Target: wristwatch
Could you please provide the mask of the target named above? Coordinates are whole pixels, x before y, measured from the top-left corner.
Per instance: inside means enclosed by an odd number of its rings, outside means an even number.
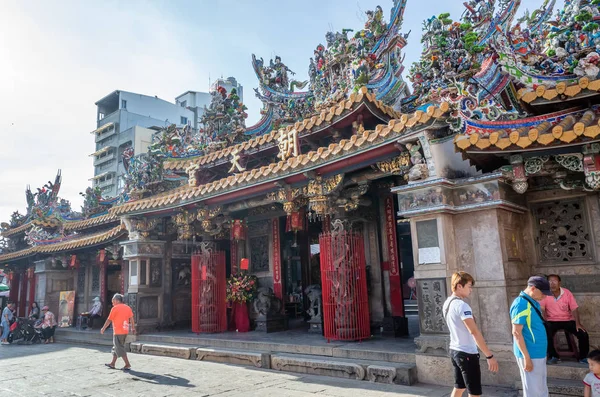
[[[492,353],[490,356],[486,356],[486,360],[487,358],[488,360],[493,358],[494,356]]]

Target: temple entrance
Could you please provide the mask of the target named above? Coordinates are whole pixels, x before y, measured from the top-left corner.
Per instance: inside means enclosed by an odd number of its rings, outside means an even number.
[[[371,334],[370,326],[369,301],[367,286],[367,278],[364,241],[360,234],[345,230],[340,222],[333,230],[322,233],[319,238],[321,251],[320,259],[322,288],[323,314],[323,325],[324,335],[327,340],[361,340],[368,339]]]
[[[294,231],[289,218],[286,219],[282,243],[282,256],[284,292],[284,306],[288,321],[288,328],[293,329],[309,328],[309,321],[311,317],[311,299],[316,292],[320,292],[321,285],[320,281],[319,246],[318,235],[322,231],[321,222],[309,222],[304,218],[300,229]]]
[[[192,306],[191,283],[192,285],[191,263],[191,259],[172,259],[172,318],[175,328],[188,328],[191,326]]]
[[[226,291],[226,255],[224,251],[215,251],[212,244],[202,242],[200,245],[200,251],[192,255],[191,268],[192,290],[192,314],[191,318],[192,324],[192,331],[196,333],[212,333],[223,332],[227,330]]]
[[[113,296],[117,293],[123,293],[123,289],[122,268],[120,261],[109,261],[106,269],[107,273],[106,278],[106,295],[105,297],[107,301],[111,302]],[[104,306],[104,307],[108,308],[108,305]],[[107,311],[105,315],[109,315]]]

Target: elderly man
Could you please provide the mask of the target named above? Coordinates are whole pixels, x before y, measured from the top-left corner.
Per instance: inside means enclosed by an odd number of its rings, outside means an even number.
[[[88,319],[88,328],[90,331],[93,327],[94,320],[100,318],[102,315],[102,304],[99,297],[95,297],[93,301],[94,302],[92,307],[89,312],[82,313],[81,316],[83,317],[87,317]]]
[[[578,360],[582,363],[587,364],[587,357],[589,350],[589,335],[581,323],[576,301],[572,293],[567,289],[561,287],[561,276],[554,274],[547,276],[553,296],[548,296],[540,303],[546,319],[548,343],[548,364],[555,364],[559,362],[559,357],[553,342],[555,333],[559,330],[564,330],[576,336],[579,344],[579,353]]]
[[[125,348],[125,341],[130,329],[135,334],[134,315],[130,307],[123,302],[124,298],[122,294],[115,294],[112,300],[113,307],[104,325],[101,330],[102,335],[112,322],[113,332],[113,348],[112,353],[113,357],[111,363],[104,365],[111,369],[115,369],[117,358],[121,357],[125,363],[125,366],[121,369],[128,372],[131,368]]]
[[[510,311],[513,339],[513,349],[520,371],[522,381],[524,397],[548,397],[546,362],[547,342],[547,337],[539,301],[552,294],[548,281],[544,277],[533,276],[528,279],[527,286],[513,302]]]

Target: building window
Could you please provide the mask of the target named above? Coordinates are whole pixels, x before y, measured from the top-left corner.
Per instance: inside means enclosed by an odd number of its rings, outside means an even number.
[[[536,228],[536,241],[541,263],[557,264],[558,265],[593,260],[592,247],[584,200],[576,200],[543,202],[532,207]]]
[[[180,103],[181,107],[186,108],[187,106],[187,101],[183,101]]]
[[[127,109],[127,101],[125,100],[121,100],[121,108],[123,109]]]
[[[129,285],[134,286],[138,285],[138,261],[136,260],[131,260],[129,263]]]
[[[105,114],[103,112],[99,112],[98,115],[98,121],[102,120],[103,118],[104,120]]]
[[[182,115],[181,119],[181,123],[179,124],[186,125],[187,125],[188,121],[187,117],[183,117]]]

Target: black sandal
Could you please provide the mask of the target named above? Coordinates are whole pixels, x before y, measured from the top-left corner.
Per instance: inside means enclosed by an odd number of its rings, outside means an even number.
[[[114,365],[108,364],[104,364],[105,366],[111,369],[116,369]]]

